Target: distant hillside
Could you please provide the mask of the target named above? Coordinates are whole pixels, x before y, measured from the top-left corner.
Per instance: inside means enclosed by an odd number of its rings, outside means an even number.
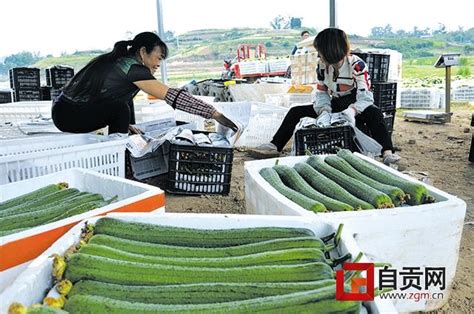
[[[268,56],[280,57],[289,55],[295,43],[299,40],[301,30],[249,29],[251,28],[239,29],[213,29],[197,30],[189,32],[174,38],[167,42],[171,53],[168,62],[221,61],[231,55],[234,56],[237,46],[242,43],[251,44],[257,44],[261,43],[266,46]],[[72,66],[76,69],[80,69],[83,66],[92,58],[98,54],[96,53],[79,52],[72,55],[66,55],[59,57],[50,57],[44,58],[32,66],[43,69],[56,64],[63,64]]]
[[[171,80],[187,81],[193,79],[218,78],[223,68],[223,60],[235,56],[237,45],[242,44],[265,44],[268,57],[287,57],[295,44],[299,40],[301,30],[293,29],[276,30],[267,28],[233,28],[231,29],[210,29],[194,30],[178,36],[171,35],[166,37],[170,52],[168,60],[168,73]],[[353,47],[362,48],[390,48],[402,52],[404,60],[404,76],[417,77],[430,75],[442,76],[442,71],[433,72],[432,64],[439,54],[449,52],[461,52],[466,58],[463,65],[463,74],[468,75],[474,73],[474,49],[473,44],[474,28],[460,33],[460,31],[420,37],[413,33],[397,34],[390,32],[366,38],[355,35],[349,35]],[[73,66],[77,73],[90,59],[105,51],[85,51],[59,57],[44,57],[34,64],[29,65],[43,69],[59,64]],[[8,79],[7,70],[0,73],[0,81]],[[315,35],[316,29],[308,29]]]

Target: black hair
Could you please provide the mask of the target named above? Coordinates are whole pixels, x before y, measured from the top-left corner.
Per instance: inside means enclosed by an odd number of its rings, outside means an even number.
[[[301,32],[300,36],[302,37],[306,34],[310,35],[309,31],[307,30],[305,30]]]
[[[116,42],[112,51],[98,56],[93,59],[70,80],[63,89],[69,97],[80,97],[82,96],[89,97],[89,101],[95,100],[99,95],[105,80],[108,71],[107,70],[113,62],[122,57],[133,56],[143,47],[145,48],[147,53],[151,53],[156,46],[160,47],[162,54],[162,60],[168,56],[168,46],[162,41],[158,35],[152,32],[143,32],[135,36],[133,40],[121,41]]]
[[[336,64],[342,60],[348,55],[350,50],[350,46],[348,38],[345,32],[337,28],[327,28],[322,31],[318,33],[314,40],[313,45],[318,52],[321,58],[327,63],[332,65]]]

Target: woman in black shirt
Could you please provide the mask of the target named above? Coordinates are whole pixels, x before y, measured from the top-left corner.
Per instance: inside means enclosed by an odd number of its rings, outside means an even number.
[[[212,118],[223,125],[237,131],[237,126],[212,106],[194,97],[187,92],[181,89],[170,88],[157,80],[152,74],[159,68],[161,60],[167,57],[168,49],[165,43],[155,34],[151,32],[144,32],[137,35],[133,40],[116,42],[111,52],[99,56],[90,61],[85,67],[78,72],[64,88],[62,93],[53,101],[52,117],[55,124],[61,131],[76,133],[87,133],[108,126],[109,134],[120,133],[137,132],[129,125],[134,123],[133,98],[140,90],[165,101],[175,109],[179,109],[208,119]]]

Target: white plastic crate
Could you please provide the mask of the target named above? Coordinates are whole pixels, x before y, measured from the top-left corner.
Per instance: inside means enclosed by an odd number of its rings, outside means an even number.
[[[460,86],[452,90],[452,100],[459,101],[461,101],[474,102],[474,85],[470,85],[466,86]]]
[[[81,220],[114,211],[127,212],[137,212],[164,211],[165,199],[163,191],[159,188],[130,180],[101,174],[90,170],[75,168],[23,181],[0,186],[0,202],[28,193],[50,184],[56,184],[60,182],[67,182],[70,187],[83,191],[103,194],[106,199],[117,196],[118,201],[99,208],[54,222],[31,228],[12,234],[0,237],[0,294],[19,275],[32,260],[41,254],[53,243]],[[0,297],[0,305],[4,299]],[[1,309],[0,313],[5,313]]]
[[[286,72],[288,68],[291,64],[291,62],[289,58],[286,58],[284,59],[268,60],[269,73],[270,72]]]
[[[252,114],[248,125],[240,140],[237,142],[237,146],[256,147],[262,144],[270,142],[278,129],[288,110],[288,108],[259,103],[254,103],[252,106]]]
[[[240,138],[236,143],[235,146],[240,147],[256,147],[261,144],[269,142],[280,125],[289,108],[258,102],[230,102],[228,103],[215,103],[215,107],[229,117],[234,118],[242,122],[246,127]]]
[[[442,292],[444,297],[440,299],[427,300],[399,299],[394,300],[397,310],[401,312],[430,311],[437,309],[447,303],[455,275],[460,243],[466,210],[466,203],[458,198],[426,184],[362,155],[356,154],[361,158],[390,172],[394,175],[424,185],[436,199],[436,203],[405,207],[341,212],[315,213],[306,210],[277,192],[272,186],[261,177],[259,173],[260,169],[273,166],[278,159],[281,165],[293,166],[299,162],[304,162],[308,157],[304,156],[277,158],[245,162],[245,189],[247,214],[276,215],[314,217],[324,220],[329,220],[335,223],[342,223],[353,233],[357,243],[365,254],[373,261],[380,261],[391,263],[393,267],[400,270],[404,267],[445,267],[445,278],[446,290],[440,290],[436,286],[422,292],[435,293]],[[406,292],[419,292],[415,288],[409,288]]]
[[[5,140],[1,142],[0,159],[0,184],[10,183],[48,174],[75,167],[91,169],[106,174],[123,177],[125,176],[125,145],[129,139],[124,139],[110,140],[108,137],[90,134],[75,134],[71,135],[49,136],[40,137]]]
[[[24,101],[22,102],[6,103],[0,104],[0,123],[5,123],[10,122],[15,123],[26,120],[39,117],[51,117],[51,113],[52,101]]]
[[[433,88],[407,88],[401,89],[400,100],[400,104],[401,108],[415,108],[436,109],[444,107],[444,94],[439,89]]]
[[[251,74],[263,73],[268,72],[267,67],[267,63],[262,61],[242,61],[244,62],[239,62],[239,64],[240,74],[244,75]]]
[[[303,228],[309,229],[318,237],[322,237],[334,232],[337,224],[329,223],[314,218],[298,217],[261,216],[243,215],[159,213],[150,215],[131,213],[117,214],[113,213],[106,216],[128,221],[178,227],[204,229],[231,229],[261,227],[280,227]],[[48,291],[52,294],[53,279],[51,275],[53,259],[52,254],[63,255],[68,248],[79,241],[82,225],[78,224],[62,237],[55,242],[51,247],[29,265],[26,269],[13,283],[10,287],[0,294],[0,299],[5,300],[0,306],[1,314],[6,311],[10,303],[19,302],[27,306],[40,302]],[[349,252],[354,256],[361,252],[351,235],[343,229],[340,244],[336,252],[332,250],[331,254],[341,256]],[[373,314],[392,313],[396,312],[390,300],[383,300],[377,297],[373,302],[363,302],[364,306]],[[100,218],[92,218],[87,221],[93,225]],[[367,257],[363,256],[360,262],[369,262]]]

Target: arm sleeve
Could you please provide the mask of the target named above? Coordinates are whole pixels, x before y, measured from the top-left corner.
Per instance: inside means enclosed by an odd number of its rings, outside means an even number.
[[[316,70],[317,74],[317,80],[314,107],[315,112],[319,115],[321,111],[326,110],[330,113],[332,111],[331,104],[331,98],[328,91],[328,87],[324,84],[325,74],[325,70],[319,63]]]
[[[156,80],[156,78],[152,75],[150,70],[144,66],[139,64],[135,64],[130,67],[130,68],[127,74],[127,78],[130,82],[134,82],[148,80]]]
[[[182,89],[169,88],[164,100],[167,101],[165,102],[174,108],[172,109],[177,109],[193,114],[198,115],[207,119],[210,119],[217,110],[211,105],[201,100],[194,97],[189,93]]]
[[[370,78],[368,72],[368,68],[365,62],[359,59],[360,60],[355,60],[352,64],[353,75],[356,85],[357,91],[356,98],[356,102],[350,105],[351,107],[355,108],[358,113],[362,112],[368,107],[374,103],[373,95],[371,91],[371,85]]]

